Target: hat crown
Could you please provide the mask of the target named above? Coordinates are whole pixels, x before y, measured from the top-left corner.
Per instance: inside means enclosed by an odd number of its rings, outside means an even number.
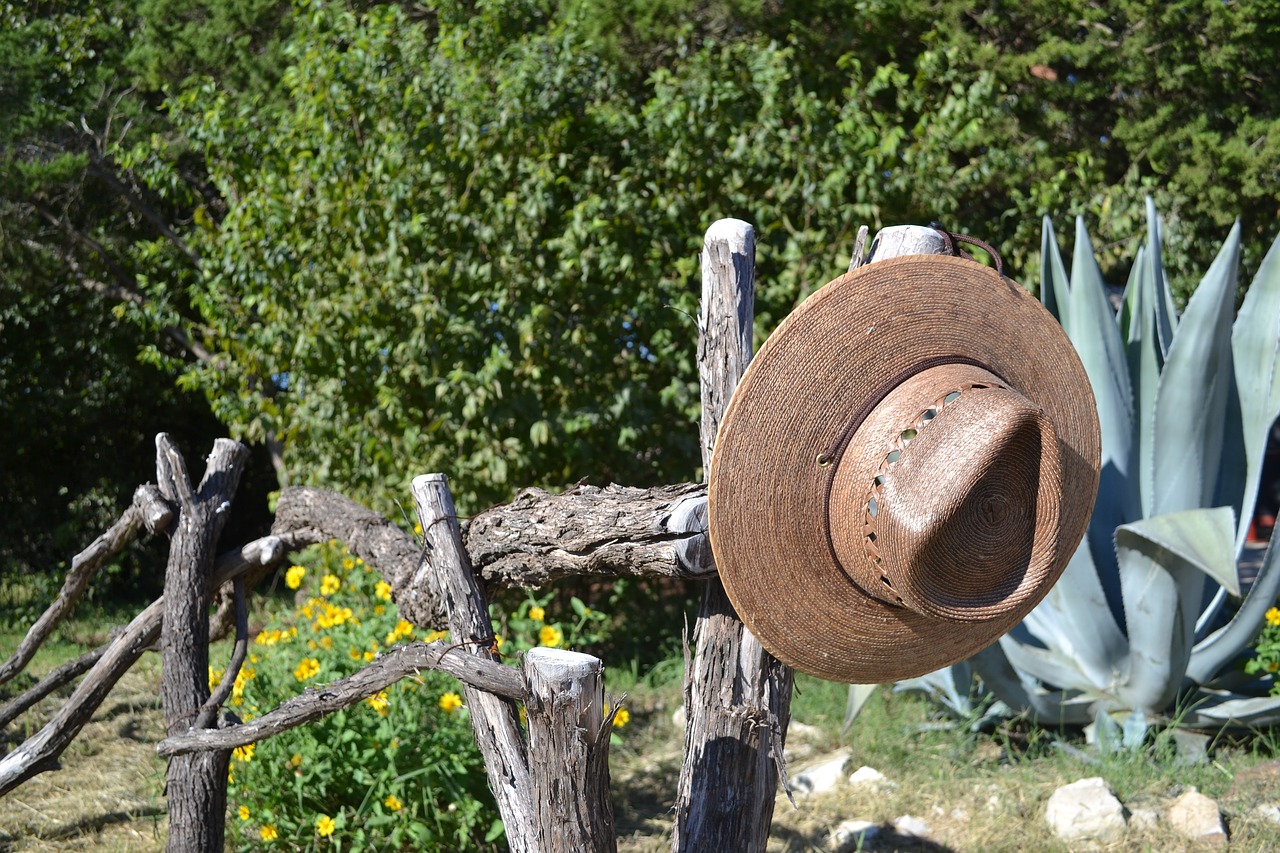
[[[922,370],[891,390],[857,429],[835,469],[827,512],[832,546],[840,566],[853,583],[886,603],[947,621],[980,622],[1008,616],[1035,595],[1055,564],[1060,480],[1057,437],[1044,411],[987,370],[968,364],[949,364]]]

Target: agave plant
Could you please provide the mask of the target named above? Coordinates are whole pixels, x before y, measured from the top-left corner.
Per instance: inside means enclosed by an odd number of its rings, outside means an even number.
[[[1258,575],[1243,595],[1238,568],[1257,497],[1267,437],[1280,409],[1280,239],[1270,248],[1233,323],[1240,241],[1238,222],[1179,317],[1161,266],[1161,227],[1148,199],[1148,235],[1134,265],[1118,311],[1113,311],[1082,220],[1077,220],[1075,250],[1068,279],[1048,217],[1044,221],[1041,295],[1079,351],[1096,396],[1102,432],[1102,475],[1097,503],[1086,535],[1057,585],[1025,621],[996,645],[967,662],[1001,702],[1046,724],[1085,724],[1105,714],[1151,719],[1176,710],[1182,723],[1195,726],[1254,725],[1280,721],[1280,699],[1265,696],[1267,685],[1245,674],[1240,664],[1280,589],[1280,548],[1267,548]],[[937,678],[908,685],[939,692]]]

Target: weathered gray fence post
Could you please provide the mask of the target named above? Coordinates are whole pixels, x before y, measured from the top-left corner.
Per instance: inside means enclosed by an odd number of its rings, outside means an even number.
[[[167,734],[176,735],[193,727],[209,695],[209,614],[216,543],[229,515],[230,504],[249,454],[246,446],[228,439],[217,439],[199,486],[193,490],[183,458],[166,433],[156,436],[158,485],[167,500],[178,509],[165,579],[164,615],[161,630],[163,679],[161,690]],[[166,777],[169,820],[167,851],[223,851],[224,847],[227,776],[230,753],[229,749],[171,757]]]
[[[764,851],[771,823],[792,691],[792,671],[766,652],[734,613],[719,579],[708,581],[695,628],[696,654],[685,675],[686,732],[684,757],[675,806],[674,851],[693,853],[703,851]],[[748,223],[726,218],[709,227],[701,259],[703,282],[698,360],[702,393],[701,439],[704,471],[709,471],[716,433],[734,390],[752,356],[754,300],[754,230]]]
[[[613,719],[603,713],[603,664],[598,658],[577,652],[539,647],[528,651],[522,663],[529,694],[526,702],[529,744],[529,765],[536,822],[543,853],[615,853],[617,845],[609,787],[608,752]]]
[[[423,597],[435,604],[448,627],[453,643],[466,643],[468,649],[487,650],[490,657],[497,660],[487,603],[475,580],[469,557],[463,546],[453,501],[444,475],[439,473],[416,476],[411,485],[426,546],[413,586],[428,593]],[[462,686],[473,729],[505,828],[509,847],[515,853],[541,853],[532,806],[529,771],[516,703],[468,685]]]

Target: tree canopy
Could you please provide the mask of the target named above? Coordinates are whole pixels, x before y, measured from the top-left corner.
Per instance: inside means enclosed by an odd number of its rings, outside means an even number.
[[[1243,217],[1249,269],[1277,231],[1280,95],[1258,70],[1280,65],[1280,11],[1261,3],[1028,0],[775,3],[771,0],[446,0],[393,4],[323,0],[72,0],[1,5],[2,95],[0,382],[10,435],[1,463],[9,501],[33,496],[40,435],[107,450],[207,410],[232,434],[271,448],[278,479],[331,485],[386,510],[416,472],[447,471],[464,513],[532,484],[557,488],[587,476],[644,485],[696,475],[696,255],[706,226],[724,215],[752,221],[758,237],[758,340],[805,295],[843,270],[857,227],[938,220],[996,244],[1016,278],[1035,280],[1041,215],[1084,214],[1101,242],[1103,273],[1116,282],[1144,229],[1143,195],[1152,194],[1166,216],[1165,261],[1183,298],[1235,216]],[[59,472],[69,496],[39,498],[66,505],[84,483]],[[108,467],[96,474],[129,485],[139,476]]]

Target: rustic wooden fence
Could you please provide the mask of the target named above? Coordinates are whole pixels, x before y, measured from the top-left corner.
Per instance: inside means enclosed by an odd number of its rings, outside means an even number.
[[[673,851],[763,851],[780,782],[786,791],[784,755],[793,673],[764,650],[734,612],[716,575],[706,531],[706,484],[681,484],[651,489],[579,486],[559,495],[530,489],[460,526],[444,474],[416,477],[412,490],[425,541],[421,545],[388,520],[330,491],[286,488],[278,503],[272,534],[219,557],[213,554],[247,456],[245,446],[222,438],[215,443],[200,484],[192,485],[183,458],[165,433],[157,438],[157,485],[141,486],[117,523],[74,558],[62,591],[0,670],[0,685],[18,675],[84,592],[95,571],[143,530],[171,536],[164,594],[98,649],[60,667],[0,709],[2,727],[58,688],[84,676],[51,721],[0,759],[0,797],[39,773],[57,769],[59,757],[133,662],[158,643],[163,659],[162,702],[167,734],[157,751],[170,759],[167,783],[170,851],[221,851],[224,846],[227,769],[231,751],[349,706],[422,669],[440,669],[462,681],[474,731],[513,852],[616,851],[608,767],[610,716],[604,713],[602,661],[583,653],[539,648],[525,655],[518,670],[498,663],[483,586],[537,586],[559,577],[645,575],[700,579],[705,582],[691,658],[686,644],[684,760],[675,797]],[[246,724],[221,711],[247,652],[246,594],[292,552],[333,538],[342,542],[389,583],[402,617],[420,628],[449,630],[452,641],[400,645],[345,679],[310,689]],[[708,471],[718,425],[753,352],[754,233],[746,222],[721,219],[708,229],[701,259],[703,283],[698,358],[702,397],[701,441],[704,469]],[[898,255],[951,252],[945,237],[930,228],[885,228],[868,248],[863,227],[849,268]],[[220,685],[208,689],[209,642],[234,631],[235,644]],[[527,727],[519,723],[518,702],[526,708]]]

